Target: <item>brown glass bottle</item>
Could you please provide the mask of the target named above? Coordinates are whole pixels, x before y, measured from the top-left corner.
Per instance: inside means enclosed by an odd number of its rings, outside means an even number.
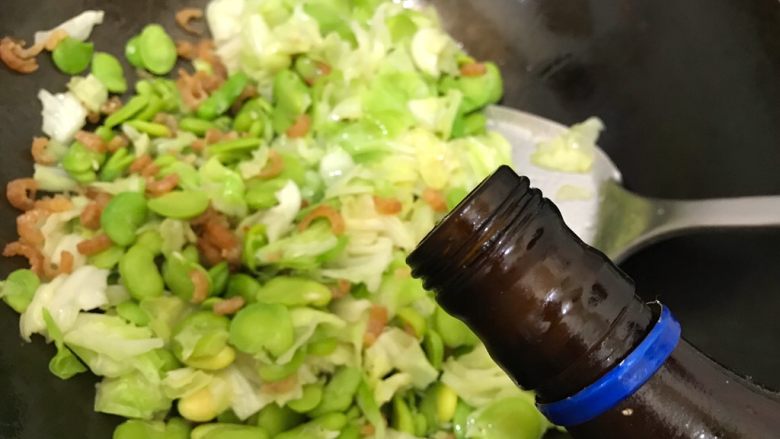
[[[601,253],[580,241],[565,225],[556,207],[508,167],[503,167],[483,182],[421,242],[408,259],[414,276],[422,278],[426,287],[436,293],[437,300],[447,311],[465,321],[485,343],[492,357],[521,387],[535,390],[539,403],[554,402],[578,393],[615,367],[642,342],[658,318],[660,306],[644,303],[636,296],[633,282]],[[622,439],[711,438],[780,438],[780,398],[723,368],[681,339],[663,365],[633,394],[599,416],[566,429],[576,438]]]

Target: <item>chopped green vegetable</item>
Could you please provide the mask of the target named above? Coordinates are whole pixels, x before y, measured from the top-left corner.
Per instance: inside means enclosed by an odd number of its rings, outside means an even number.
[[[121,246],[126,246],[131,244],[135,241],[137,229],[143,224],[146,219],[147,211],[147,205],[144,196],[136,192],[123,192],[113,197],[103,210],[100,219],[101,226],[112,241]]]
[[[201,119],[212,120],[226,112],[241,94],[248,83],[248,77],[243,73],[240,72],[232,75],[199,106],[197,110],[197,114]]]
[[[201,214],[207,209],[209,201],[207,196],[201,192],[189,191],[173,191],[156,198],[149,200],[148,205],[149,209],[158,214],[165,217],[177,219],[188,219],[193,218]]]
[[[94,48],[93,44],[80,41],[70,37],[66,37],[58,44],[52,53],[52,58],[58,69],[64,73],[71,75],[75,75],[84,71],[89,65],[92,58]]]
[[[123,94],[127,89],[127,84],[122,67],[118,59],[109,53],[101,52],[96,52],[93,57],[92,62],[92,74],[96,77],[107,87],[110,92]]]
[[[0,288],[0,297],[12,308],[18,313],[23,313],[32,300],[35,293],[40,283],[38,276],[30,270],[26,269],[18,269],[11,273],[2,284]]]
[[[137,49],[140,60],[144,68],[157,75],[165,75],[173,69],[177,58],[175,43],[160,24],[150,24],[145,26],[138,38]]]
[[[125,58],[129,61],[131,65],[137,68],[142,68],[144,67],[142,59],[140,53],[139,42],[140,44],[140,35],[136,35],[129,40],[126,44],[125,49]]]

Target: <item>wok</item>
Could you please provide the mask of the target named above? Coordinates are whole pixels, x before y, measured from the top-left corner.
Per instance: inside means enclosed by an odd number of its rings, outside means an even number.
[[[506,81],[505,104],[568,124],[596,114],[607,123],[600,144],[621,169],[628,187],[642,194],[661,197],[692,198],[780,194],[780,4],[775,0],[692,0],[682,1],[620,0],[434,0],[447,27],[478,58],[498,60]],[[662,243],[633,257],[623,265],[647,300],[658,298],[670,306],[682,322],[685,337],[720,362],[770,388],[780,389],[780,233],[777,229],[694,235]],[[40,342],[25,345],[18,336],[18,317],[5,305],[0,306],[0,437],[17,439],[66,438],[109,438],[118,418],[92,412],[95,379],[87,373],[63,382],[48,373],[47,364],[55,349]],[[205,4],[205,0],[117,0],[102,2],[95,0],[3,0],[0,33],[31,38],[33,31],[51,27],[85,9],[105,9],[107,19],[92,35],[97,49],[121,54],[124,42],[148,22],[157,21],[173,31],[173,13],[183,5]],[[43,55],[40,72],[22,77],[0,68],[0,181],[31,175],[30,138],[40,132],[40,106],[35,98],[38,88],[62,89],[65,79]],[[14,209],[0,202],[0,243],[15,240]],[[19,261],[1,260],[0,276],[18,267]]]

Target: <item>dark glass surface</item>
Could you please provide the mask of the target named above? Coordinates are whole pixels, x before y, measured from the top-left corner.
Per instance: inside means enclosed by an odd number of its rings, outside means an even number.
[[[600,143],[619,166],[629,187],[643,194],[683,198],[770,194],[780,194],[780,4],[775,0],[694,0],[680,1],[622,0],[435,0],[448,27],[476,56],[499,60],[506,78],[506,104],[569,124],[596,114],[608,125]],[[771,387],[780,389],[780,318],[780,230],[693,236],[663,243],[632,258],[623,266],[649,298],[661,297],[675,312],[688,339],[718,361]],[[0,308],[0,438],[109,438],[116,418],[92,413],[94,379],[84,375],[63,383],[48,373],[47,363],[54,349],[41,343],[23,344],[18,336],[17,318],[7,306]],[[97,49],[120,53],[125,41],[146,23],[156,20],[172,30],[174,10],[184,5],[205,4],[205,1],[115,0],[102,2],[94,0],[3,0],[0,15],[0,36],[10,34],[30,40],[35,30],[51,27],[85,9],[104,8],[107,20],[92,35]],[[47,56],[41,56],[41,70],[30,76],[17,76],[0,67],[0,181],[31,174],[30,139],[40,131],[40,106],[35,96],[39,88],[62,90],[66,78],[55,71]],[[15,239],[13,209],[0,202],[0,243]],[[16,266],[3,259],[0,274],[6,275]]]

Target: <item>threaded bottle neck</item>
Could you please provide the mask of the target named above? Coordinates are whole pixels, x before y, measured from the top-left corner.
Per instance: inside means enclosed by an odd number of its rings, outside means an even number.
[[[565,225],[556,207],[536,189],[530,188],[528,179],[517,176],[509,167],[501,167],[477,188],[426,237],[408,258],[414,276],[422,278],[425,287],[437,293],[437,301],[450,313],[464,320],[483,340],[494,359],[524,388],[536,389],[541,399],[555,399],[567,396],[592,382],[631,351],[651,326],[652,312],[634,294],[634,284],[601,253],[583,243]]]

